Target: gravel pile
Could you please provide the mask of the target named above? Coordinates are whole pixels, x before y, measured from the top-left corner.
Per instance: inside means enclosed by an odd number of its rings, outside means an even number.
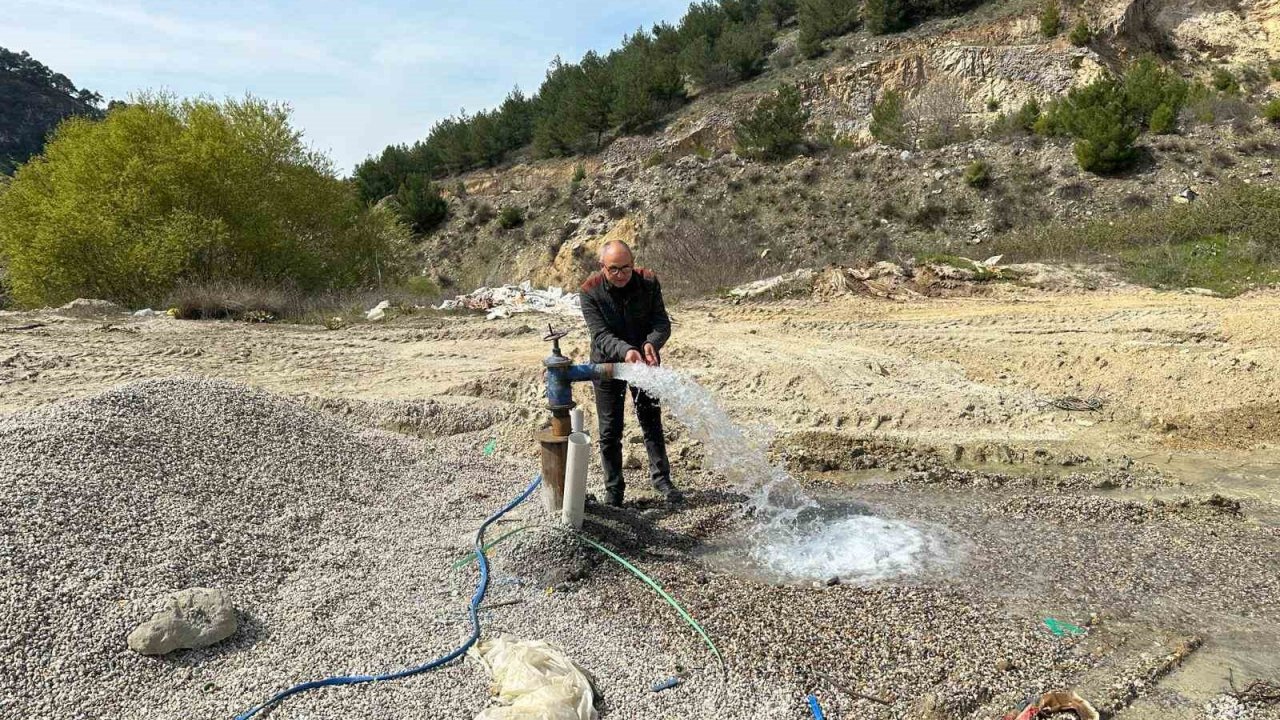
[[[342,416],[227,382],[175,380],[134,383],[94,397],[0,417],[0,651],[0,717],[113,718],[228,718],[299,682],[337,674],[380,673],[417,665],[454,647],[469,631],[464,610],[477,578],[474,563],[454,569],[482,520],[522,491],[536,471],[536,459],[486,457],[487,430],[424,441],[352,423],[379,417]],[[771,586],[708,564],[700,549],[748,526],[738,513],[744,500],[707,473],[684,475],[689,505],[675,512],[639,491],[626,509],[592,508],[583,530],[636,563],[683,604],[714,638],[728,665],[724,674],[699,637],[643,583],[549,524],[536,496],[491,529],[490,540],[519,526],[527,529],[495,546],[491,589],[481,613],[485,636],[507,633],[557,644],[593,677],[605,720],[805,718],[804,694],[816,691],[831,717],[997,717],[1029,694],[1076,683],[1098,669],[1110,608],[1160,609],[1160,597],[1178,603],[1160,622],[1192,628],[1195,612],[1251,612],[1259,622],[1277,621],[1277,538],[1219,500],[1184,505],[1076,498],[1063,491],[1011,497],[967,488],[930,494],[887,487],[855,491],[888,515],[943,525],[962,539],[963,564],[950,577],[913,577],[873,586]],[[466,662],[397,682],[314,691],[292,698],[270,715],[273,720],[296,718],[471,718],[487,704],[489,679],[478,665]],[[230,591],[241,613],[240,631],[214,647],[147,659],[127,650],[124,638],[174,591],[196,585]],[[1040,623],[1047,612],[1080,623],[1102,609],[1102,625],[1083,637],[1053,637]],[[650,687],[674,675],[681,684],[657,694]]]
[[[481,521],[526,486],[535,468],[481,456],[473,438],[430,444],[365,427],[285,399],[230,383],[174,379],[130,384],[99,395],[0,418],[0,588],[0,717],[115,718],[230,718],[294,683],[337,674],[386,672],[420,664],[452,648],[469,630],[464,611],[475,582],[475,568],[451,569]],[[792,717],[796,690],[686,667],[705,654],[695,637],[656,635],[653,624],[612,616],[593,592],[551,592],[527,577],[544,549],[552,560],[582,559],[547,532],[512,539],[510,561],[496,563],[483,631],[545,639],[564,648],[596,678],[611,718],[649,718],[677,712],[690,717]],[[393,683],[315,691],[294,697],[271,714],[271,718],[471,718],[488,703],[488,678],[480,666],[467,662]],[[126,649],[127,633],[161,607],[166,595],[192,585],[230,591],[241,614],[241,631],[214,647],[147,659]],[[512,518],[513,523],[540,522],[544,516],[537,503],[526,503]],[[648,685],[678,672],[685,678],[682,687],[654,695]],[[627,587],[632,602],[649,603],[647,588]]]

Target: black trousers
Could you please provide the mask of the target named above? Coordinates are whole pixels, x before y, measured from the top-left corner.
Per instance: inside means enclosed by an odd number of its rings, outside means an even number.
[[[619,380],[593,381],[599,429],[598,439],[605,478],[605,490],[622,493],[625,488],[622,467],[623,456],[622,447],[624,424],[625,395],[629,383]],[[651,481],[656,485],[670,483],[670,468],[665,445],[659,400],[635,387],[630,387],[637,418],[643,433],[648,458]]]

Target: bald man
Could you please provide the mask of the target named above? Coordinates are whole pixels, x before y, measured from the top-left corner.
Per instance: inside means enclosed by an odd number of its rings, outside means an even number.
[[[620,241],[610,241],[601,248],[599,257],[601,269],[591,275],[581,287],[581,306],[591,338],[591,361],[597,363],[610,362],[645,363],[653,367],[660,364],[660,352],[670,335],[670,324],[657,277],[651,270],[635,267],[633,254],[628,245]],[[594,382],[599,432],[598,440],[605,477],[605,503],[619,508],[623,503],[625,484],[622,471],[622,445],[625,395],[629,384],[618,379]],[[644,436],[652,485],[673,505],[683,503],[683,495],[672,485],[658,400],[632,386],[630,391],[638,420]]]

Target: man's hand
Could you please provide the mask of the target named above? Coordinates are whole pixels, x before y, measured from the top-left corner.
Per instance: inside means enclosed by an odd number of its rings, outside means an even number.
[[[652,367],[658,367],[661,363],[660,356],[657,348],[651,343],[647,343],[643,345],[644,351],[644,360],[646,364]]]
[[[644,361],[640,352],[634,349],[630,349],[625,355],[624,362],[629,363],[639,363]]]

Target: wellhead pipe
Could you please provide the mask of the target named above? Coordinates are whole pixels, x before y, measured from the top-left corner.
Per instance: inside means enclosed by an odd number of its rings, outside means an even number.
[[[576,432],[569,435],[568,442],[567,462],[563,500],[562,520],[567,526],[577,529],[582,528],[585,503],[586,485],[588,460],[590,455],[590,438],[582,432]]]

